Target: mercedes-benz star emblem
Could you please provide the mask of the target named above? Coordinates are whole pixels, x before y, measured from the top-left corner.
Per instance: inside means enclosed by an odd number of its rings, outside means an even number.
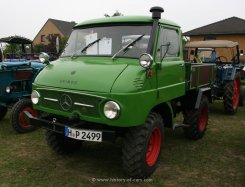
[[[60,105],[63,110],[66,111],[70,110],[72,106],[72,101],[70,97],[71,96],[69,96],[65,94],[63,94],[60,99]]]

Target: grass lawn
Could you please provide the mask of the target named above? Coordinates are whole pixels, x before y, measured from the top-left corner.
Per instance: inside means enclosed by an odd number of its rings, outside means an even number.
[[[205,137],[198,141],[191,141],[184,138],[182,129],[177,129],[173,131],[170,129],[166,129],[164,147],[160,157],[159,167],[149,180],[144,182],[107,182],[98,180],[131,180],[123,172],[121,168],[121,141],[114,143],[84,143],[83,147],[75,153],[64,156],[58,155],[49,149],[44,138],[44,132],[40,129],[34,132],[26,134],[17,134],[12,128],[9,123],[9,115],[2,121],[0,127],[0,187],[11,186],[97,186],[131,186],[132,183],[142,186],[188,186],[199,187],[197,186],[209,187],[226,186],[241,187],[245,187],[245,107],[240,107],[238,112],[235,116],[224,115],[222,102],[210,105],[210,111],[209,126]]]

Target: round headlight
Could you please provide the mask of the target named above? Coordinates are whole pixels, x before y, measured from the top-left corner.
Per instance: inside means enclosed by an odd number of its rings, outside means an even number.
[[[45,64],[49,64],[49,58],[50,58],[48,54],[43,52],[41,52],[39,56],[39,59],[41,63]]]
[[[12,87],[8,86],[6,88],[6,93],[10,93],[11,92],[11,88]]]
[[[39,92],[38,92],[35,90],[33,90],[31,95],[31,99],[33,104],[37,104],[39,101],[40,96]]]
[[[114,119],[118,117],[120,112],[120,108],[118,104],[116,102],[112,101],[109,101],[105,103],[104,108],[104,115],[109,119]]]
[[[139,61],[140,65],[144,68],[148,68],[152,65],[153,61],[153,59],[151,55],[146,53],[144,53],[140,56]]]

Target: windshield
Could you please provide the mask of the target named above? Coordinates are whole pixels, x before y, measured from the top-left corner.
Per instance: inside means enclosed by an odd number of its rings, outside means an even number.
[[[73,30],[65,48],[61,56],[85,56],[83,55],[90,56],[88,55],[97,56],[112,56],[132,42],[141,36],[141,38],[136,41],[133,45],[131,45],[127,51],[124,51],[117,54],[117,57],[121,57],[138,58],[141,54],[146,52],[148,45],[149,40],[152,26],[144,25],[136,26],[115,26],[99,27],[80,29]]]
[[[237,58],[236,49],[234,48],[205,48],[207,49],[203,48],[204,49],[199,48],[197,52],[198,57],[203,61],[201,62],[213,62],[218,61],[226,63],[232,63],[232,62],[237,60]]]

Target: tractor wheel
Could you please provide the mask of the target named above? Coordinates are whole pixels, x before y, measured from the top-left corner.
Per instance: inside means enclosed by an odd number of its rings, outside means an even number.
[[[186,110],[183,112],[184,116],[184,124],[189,125],[189,127],[184,127],[184,133],[187,138],[195,140],[201,139],[204,135],[207,127],[208,121],[208,99],[207,97],[203,95],[201,100],[200,105],[198,109],[190,109]]]
[[[56,153],[61,154],[66,154],[74,152],[76,150],[81,146],[82,142],[83,141],[81,141],[66,137],[64,135],[48,130],[46,130],[45,134],[47,143],[51,149],[55,151]]]
[[[29,123],[25,118],[24,112],[26,111],[32,114],[32,116],[37,117],[37,112],[33,109],[32,104],[32,103],[31,99],[26,99],[26,98],[19,101],[14,105],[12,109],[10,118],[12,126],[18,133],[23,133],[30,132],[36,129],[36,128]]]
[[[159,159],[159,157],[161,150],[163,139],[163,122],[162,118],[159,114],[151,112],[149,115],[144,125],[139,126],[130,128],[127,132],[124,139],[122,150],[122,156],[123,168],[127,174],[134,178],[147,178],[156,170]]]
[[[224,101],[224,105],[225,113],[228,114],[232,115],[236,113],[238,108],[240,93],[240,78],[239,74],[236,74],[235,79],[232,81],[227,81],[224,87],[224,93],[223,97]]]
[[[7,112],[8,111],[6,107],[0,106],[0,121],[4,118]]]
[[[245,86],[242,86],[240,90],[240,97],[239,102],[239,106],[244,106],[245,102]]]

